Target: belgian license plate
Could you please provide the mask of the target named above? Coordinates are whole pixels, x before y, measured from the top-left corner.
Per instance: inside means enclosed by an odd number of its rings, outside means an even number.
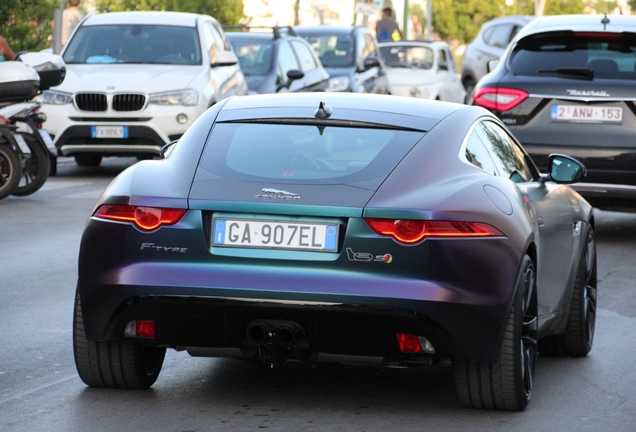
[[[128,130],[127,126],[92,126],[91,137],[93,138],[128,138]]]
[[[304,222],[277,220],[236,219],[214,218],[213,246],[273,249],[337,252],[339,225],[331,223]]]
[[[609,123],[622,123],[623,119],[623,107],[593,106],[569,105],[553,105],[551,109],[551,117],[553,121],[580,122]]]

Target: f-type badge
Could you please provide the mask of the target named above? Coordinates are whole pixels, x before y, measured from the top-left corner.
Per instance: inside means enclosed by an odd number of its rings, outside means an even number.
[[[254,195],[255,198],[266,199],[294,200],[300,200],[300,196],[297,194],[281,190],[270,188],[264,188],[260,190],[264,193]]]

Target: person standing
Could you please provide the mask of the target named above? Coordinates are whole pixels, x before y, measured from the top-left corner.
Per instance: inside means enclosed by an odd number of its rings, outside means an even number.
[[[389,7],[383,9],[382,13],[382,17],[376,24],[376,37],[378,42],[382,42],[393,41],[393,35],[396,30],[402,40],[404,37],[392,15],[392,9]]]
[[[64,46],[75,28],[84,17],[84,13],[79,10],[79,6],[80,0],[69,0],[69,7],[63,11],[62,21],[61,42],[62,46]]]
[[[7,42],[3,36],[0,36],[0,61],[8,61],[13,60],[15,59],[15,55],[14,53]]]

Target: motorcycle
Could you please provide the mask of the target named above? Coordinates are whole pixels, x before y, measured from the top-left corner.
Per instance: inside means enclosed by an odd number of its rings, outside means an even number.
[[[4,157],[0,162],[4,161],[6,168],[1,174],[7,176],[0,193],[0,199],[9,195],[24,196],[34,193],[42,187],[49,175],[55,174],[57,153],[50,136],[41,126],[47,118],[39,112],[40,104],[31,101],[36,94],[62,82],[65,75],[65,65],[60,56],[42,53],[19,53],[16,62],[0,63],[0,105],[0,125],[3,131],[2,138],[3,149],[12,149],[18,159],[21,173],[17,183],[11,191],[14,180],[9,181],[10,156]]]

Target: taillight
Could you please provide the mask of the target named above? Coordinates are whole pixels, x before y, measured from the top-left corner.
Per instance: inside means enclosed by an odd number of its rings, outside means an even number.
[[[528,97],[528,93],[522,90],[505,88],[482,88],[477,90],[473,100],[475,104],[492,110],[503,111],[508,111],[521,103]]]
[[[152,231],[164,225],[172,225],[178,222],[185,214],[187,210],[183,209],[159,208],[124,205],[102,205],[96,212],[94,216],[103,219],[131,222],[141,229],[147,231]]]
[[[499,230],[485,223],[469,222],[443,221],[403,220],[381,219],[365,219],[365,221],[374,232],[381,235],[391,236],[400,243],[411,244],[419,242],[428,237],[464,238],[481,237],[498,237],[505,236]]]

